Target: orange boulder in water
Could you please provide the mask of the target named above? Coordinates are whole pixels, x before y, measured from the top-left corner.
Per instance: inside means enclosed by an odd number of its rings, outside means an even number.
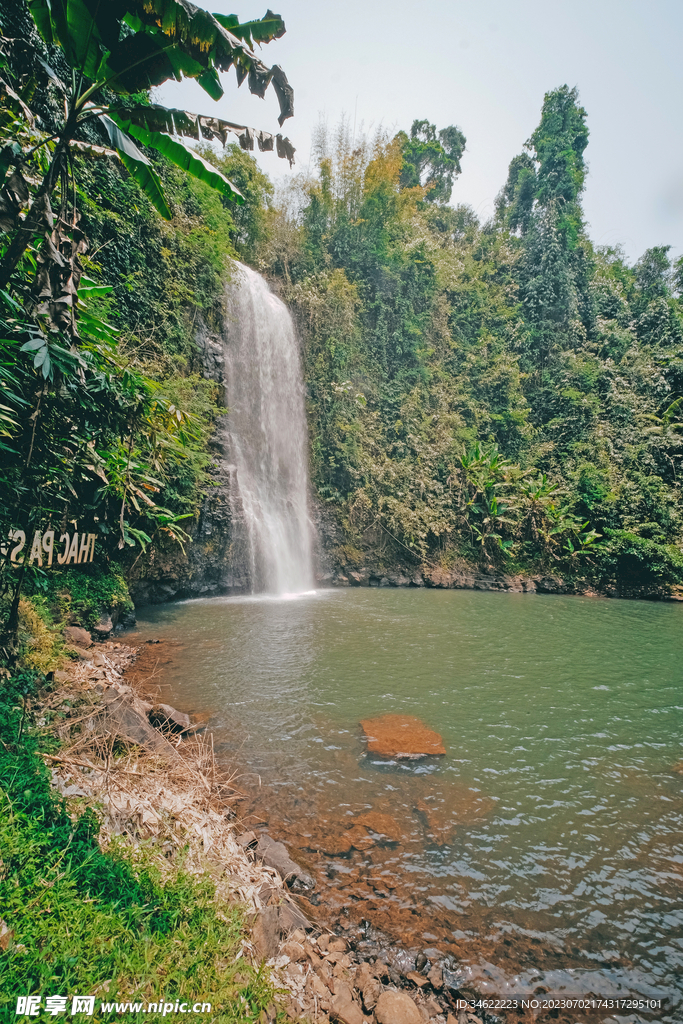
[[[446,751],[441,736],[427,727],[422,721],[413,716],[390,714],[386,714],[376,718],[361,720],[360,724],[367,740],[368,752],[377,754],[381,756],[402,759],[414,759],[427,756],[445,755]]]

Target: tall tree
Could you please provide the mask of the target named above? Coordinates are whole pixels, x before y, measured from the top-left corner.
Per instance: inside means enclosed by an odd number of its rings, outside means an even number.
[[[569,246],[575,244],[582,226],[580,198],[584,188],[586,167],[583,155],[589,139],[585,109],[578,104],[578,91],[565,85],[545,94],[540,123],[524,146],[526,152],[515,157],[510,163],[507,181],[498,199],[499,213],[506,219],[511,230],[520,229],[523,235],[531,224],[531,214],[534,207],[548,208],[553,205],[561,218],[558,225]]]
[[[428,186],[429,190],[426,196],[426,201],[434,203],[449,203],[455,178],[461,173],[460,161],[465,150],[466,139],[459,127],[449,126],[437,132],[436,127],[426,120],[414,120],[409,137],[405,132],[398,133],[397,138],[401,143],[403,151],[403,163],[401,171],[400,183],[402,187]]]
[[[520,234],[524,241],[524,257],[520,264],[521,293],[530,330],[529,339],[531,362],[538,369],[546,368],[552,351],[574,346],[591,332],[593,316],[587,264],[590,260],[591,248],[585,237],[581,199],[585,181],[586,167],[583,154],[589,141],[585,109],[579,105],[577,90],[564,85],[545,95],[539,124],[525,144],[525,152],[511,160],[507,181],[497,200],[498,217],[510,231]]]

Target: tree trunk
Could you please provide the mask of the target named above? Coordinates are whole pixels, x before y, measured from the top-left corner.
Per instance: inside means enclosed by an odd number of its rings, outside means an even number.
[[[34,211],[43,195],[49,197],[54,189],[56,182],[67,148],[65,142],[60,142],[53,156],[52,160],[35,197],[31,209],[28,213],[25,220],[18,229],[4,256],[0,262],[0,288],[5,290],[15,269],[34,235],[40,231],[44,224],[40,216],[35,216]]]

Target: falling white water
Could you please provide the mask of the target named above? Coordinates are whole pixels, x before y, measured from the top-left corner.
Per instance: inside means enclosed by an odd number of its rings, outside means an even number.
[[[240,505],[249,539],[252,590],[281,595],[302,593],[314,587],[312,560],[312,529],[307,510],[308,473],[304,396],[299,349],[292,319],[286,306],[271,291],[264,279],[250,268],[236,262],[234,279],[229,286],[230,307],[225,339],[226,400],[228,408],[227,430],[231,461],[234,465],[233,488],[235,503]]]

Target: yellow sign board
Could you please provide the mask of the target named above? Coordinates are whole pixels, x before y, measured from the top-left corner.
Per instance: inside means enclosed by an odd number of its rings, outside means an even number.
[[[35,531],[29,549],[25,531],[17,529],[9,532],[8,541],[0,546],[0,551],[5,558],[8,553],[12,565],[21,565],[28,554],[28,565],[52,567],[54,563],[61,566],[94,561],[96,534],[75,531],[71,534],[67,532],[63,533],[58,538],[53,528],[45,531]]]

